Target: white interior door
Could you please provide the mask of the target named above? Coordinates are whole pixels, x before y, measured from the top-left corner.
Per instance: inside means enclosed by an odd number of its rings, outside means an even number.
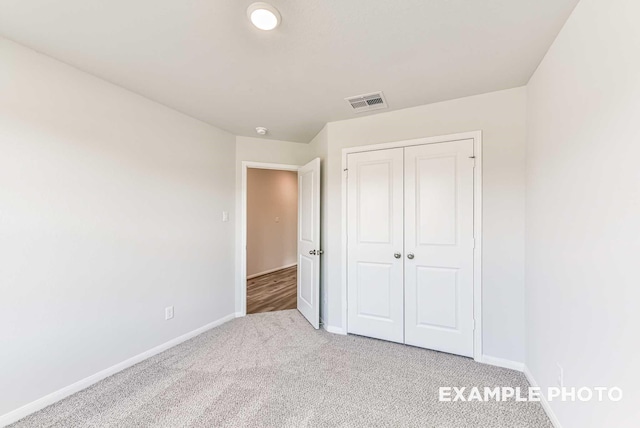
[[[403,148],[348,154],[347,221],[348,239],[348,314],[347,331],[352,333],[402,343],[404,339],[403,332],[403,259],[401,254],[403,246]]]
[[[472,357],[473,353],[473,171],[473,140],[460,141],[409,147],[405,148],[405,266],[405,343],[416,346]]]
[[[317,329],[319,328],[320,269],[320,257],[322,253],[320,247],[320,159],[316,158],[298,170],[298,226],[297,307],[304,317]]]

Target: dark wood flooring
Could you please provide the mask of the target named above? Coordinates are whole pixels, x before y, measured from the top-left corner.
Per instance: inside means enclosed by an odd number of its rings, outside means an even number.
[[[257,277],[247,280],[247,314],[294,309],[297,307],[297,265],[289,268],[284,269]]]

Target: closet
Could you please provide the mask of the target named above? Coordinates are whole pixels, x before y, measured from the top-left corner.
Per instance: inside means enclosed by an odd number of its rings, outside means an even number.
[[[474,139],[462,140],[353,153],[347,154],[347,331],[351,333],[466,356],[473,356],[474,336],[474,164]]]

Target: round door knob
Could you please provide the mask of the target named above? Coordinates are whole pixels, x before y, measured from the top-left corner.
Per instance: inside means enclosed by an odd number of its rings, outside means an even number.
[[[414,254],[412,253],[410,253],[407,255],[408,259],[414,259]]]
[[[399,253],[395,253],[394,256],[396,259],[400,259],[401,258],[401,254]]]
[[[316,255],[316,250],[310,250],[309,253],[311,255]]]

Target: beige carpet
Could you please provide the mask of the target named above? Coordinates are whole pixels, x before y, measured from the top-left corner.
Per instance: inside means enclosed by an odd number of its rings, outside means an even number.
[[[538,403],[514,402],[438,402],[438,386],[529,386],[521,373],[476,363],[469,359],[356,336],[341,336],[313,330],[296,310],[251,315],[232,321],[141,363],[20,421],[14,427],[388,427],[506,427],[531,428],[552,427]]]

